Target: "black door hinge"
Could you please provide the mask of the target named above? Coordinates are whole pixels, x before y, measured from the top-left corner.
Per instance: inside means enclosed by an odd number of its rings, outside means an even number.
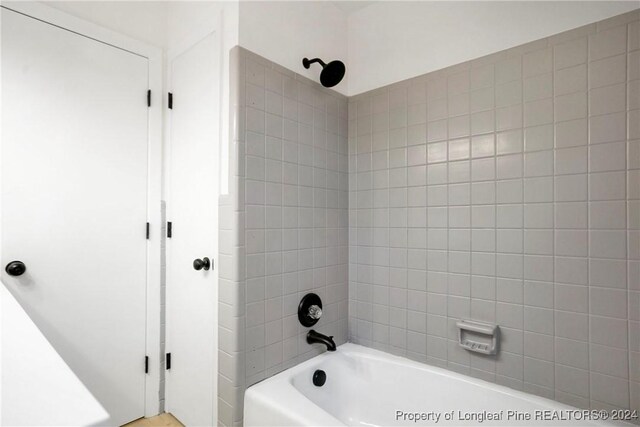
[[[145,374],[148,374],[149,370],[149,357],[147,356],[145,356]]]
[[[147,93],[147,104],[149,108],[151,105],[151,90],[148,90]]]
[[[170,221],[168,222],[167,223],[167,238],[172,238],[172,222]]]
[[[166,370],[170,370],[171,368],[171,353],[166,353],[166,360],[165,367],[166,365]]]
[[[146,239],[149,239],[150,237],[150,224],[148,221],[146,224]]]
[[[173,109],[173,95],[170,91],[168,94],[168,107],[169,109]]]

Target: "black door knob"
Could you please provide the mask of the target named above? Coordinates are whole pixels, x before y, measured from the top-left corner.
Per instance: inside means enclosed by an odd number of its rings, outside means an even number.
[[[26,271],[26,267],[24,263],[20,261],[12,261],[5,267],[5,271],[11,276],[19,276],[25,273]]]
[[[194,269],[196,270],[200,270],[204,269],[205,271],[209,270],[211,266],[211,262],[209,258],[207,257],[202,258],[204,259],[198,259],[194,260],[193,265]]]

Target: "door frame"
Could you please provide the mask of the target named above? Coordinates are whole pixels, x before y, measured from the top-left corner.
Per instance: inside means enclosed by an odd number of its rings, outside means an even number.
[[[224,83],[223,73],[224,67],[224,36],[223,25],[224,15],[221,10],[216,17],[216,22],[200,22],[195,25],[190,32],[177,41],[174,46],[167,50],[165,65],[166,87],[167,92],[173,92],[171,65],[173,61],[209,36],[214,35],[218,49],[219,75],[218,102],[219,108],[217,120],[218,124],[218,156],[221,154],[221,147],[223,143],[223,99],[224,95],[222,90]],[[167,108],[164,125],[164,173],[163,198],[166,202],[166,209],[167,221],[171,221],[171,146],[172,142],[171,135],[172,126],[171,111]],[[167,239],[166,250],[166,306],[171,305],[169,288],[175,286],[171,281],[171,268],[172,250],[169,238]],[[218,369],[217,362],[213,369],[213,375],[211,379],[213,388],[213,404],[212,423],[218,422]],[[171,352],[171,338],[168,332],[174,319],[170,310],[166,310],[166,335],[165,340],[167,353]],[[219,243],[217,239],[214,243],[216,249],[212,259],[216,267],[212,270],[219,285]],[[218,157],[218,184],[215,194],[210,195],[215,198],[216,209],[219,209],[221,158]],[[165,378],[165,408],[171,409],[171,394],[170,381]],[[215,335],[214,352],[217,357],[218,347],[218,316],[215,316],[215,323],[212,327]],[[213,309],[217,310],[219,297],[218,290],[218,285],[214,289],[214,305]]]
[[[148,163],[147,216],[150,227],[149,239],[147,240],[146,323],[145,327],[146,335],[145,350],[149,358],[148,373],[145,377],[144,417],[156,416],[160,411],[159,403],[161,356],[160,352],[161,332],[161,243],[163,238],[161,212],[162,182],[162,107],[164,102],[162,77],[163,57],[162,49],[145,43],[68,14],[38,2],[3,2],[1,7],[79,34],[147,58],[149,65],[149,88],[152,94],[151,105],[148,110]],[[141,360],[141,370],[145,361]]]

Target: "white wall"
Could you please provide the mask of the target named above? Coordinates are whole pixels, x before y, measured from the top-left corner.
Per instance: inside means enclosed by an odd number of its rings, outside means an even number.
[[[114,1],[87,0],[83,1],[43,1],[46,5],[138,40],[146,42],[170,51],[185,43],[189,43],[189,39],[209,28],[217,28],[221,19],[221,15],[225,15],[223,21],[226,42],[233,43],[232,47],[238,44],[238,2],[230,1]]]
[[[141,41],[160,47],[165,47],[167,43],[166,27],[168,2],[156,1],[44,1],[47,5],[77,17]]]
[[[167,56],[169,60],[173,57],[192,45],[214,29],[219,29],[221,37],[222,50],[221,67],[221,102],[220,133],[221,137],[220,168],[220,194],[228,194],[228,182],[229,118],[229,51],[239,44],[239,1],[168,1],[166,33],[167,31]]]
[[[240,6],[240,45],[245,48],[308,78],[318,81],[321,68],[317,63],[307,70],[302,66],[302,58],[307,57],[319,57],[326,62],[337,59],[346,63],[348,54],[347,43],[347,14],[330,2],[316,1],[283,2],[278,1],[241,1]],[[347,77],[333,89],[347,95]],[[347,74],[351,71],[347,67]]]
[[[349,53],[347,67],[349,96],[359,93],[532,41],[629,11],[639,7],[637,1],[620,2],[562,1],[490,2],[478,1],[456,2],[437,1],[411,2],[388,1],[377,3],[350,14],[348,20],[348,39]]]
[[[331,1],[245,1],[239,2],[185,1],[56,1],[46,3],[51,6],[134,38],[170,50],[178,45],[197,28],[217,20],[221,13],[225,16],[225,48],[238,44],[287,68],[317,81],[321,67],[316,64],[308,71],[301,66],[302,57],[319,57],[326,61],[340,59],[347,64],[347,76],[335,89],[343,94],[352,95],[545,37],[638,8],[638,1],[512,1],[508,2],[482,1],[379,1],[348,14]]]
[[[202,32],[203,30],[217,28],[220,20],[222,25],[223,45],[229,50],[238,43],[238,2],[234,1],[167,1],[167,8],[167,49],[171,51],[182,43],[189,43],[188,39],[193,37],[194,33]]]

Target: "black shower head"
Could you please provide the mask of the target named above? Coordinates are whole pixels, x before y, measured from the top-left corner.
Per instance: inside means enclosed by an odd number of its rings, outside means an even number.
[[[309,69],[312,63],[317,62],[322,65],[323,69],[320,75],[320,81],[323,86],[328,87],[332,87],[336,85],[341,81],[345,74],[346,69],[344,63],[338,60],[334,60],[327,64],[324,63],[321,59],[317,58],[310,60],[308,58],[304,58],[302,62],[303,62],[303,66],[307,69]]]

